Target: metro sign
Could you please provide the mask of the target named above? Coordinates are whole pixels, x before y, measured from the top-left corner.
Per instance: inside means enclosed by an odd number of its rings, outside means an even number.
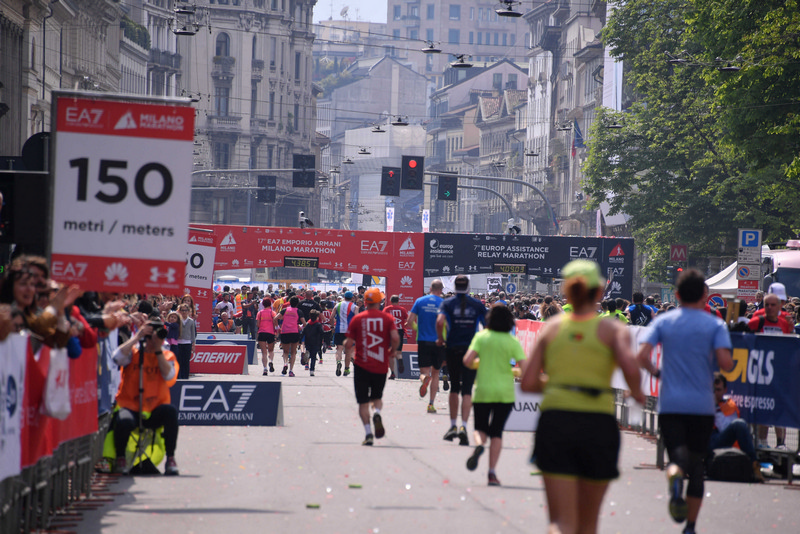
[[[688,245],[670,245],[670,262],[684,262],[688,261]]]

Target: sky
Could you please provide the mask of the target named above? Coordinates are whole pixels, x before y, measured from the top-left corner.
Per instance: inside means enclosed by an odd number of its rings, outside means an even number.
[[[316,23],[322,20],[328,20],[332,15],[333,20],[342,20],[341,12],[344,7],[349,6],[347,18],[354,21],[358,20],[363,21],[387,23],[387,0],[317,0],[313,14],[313,21]]]

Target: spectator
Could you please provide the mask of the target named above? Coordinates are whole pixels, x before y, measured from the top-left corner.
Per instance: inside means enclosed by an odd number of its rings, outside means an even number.
[[[178,309],[180,315],[179,328],[179,335],[177,341],[177,345],[178,351],[176,355],[180,368],[179,379],[188,379],[190,374],[190,364],[196,340],[196,324],[193,318],[190,317],[190,308],[188,304],[181,304]]]
[[[642,326],[647,326],[652,320],[655,314],[651,309],[644,304],[644,295],[640,292],[634,292],[632,298],[633,304],[626,309],[630,317],[630,322],[635,325]]]
[[[233,333],[237,330],[233,320],[229,318],[228,311],[222,311],[220,315],[220,319],[215,326],[215,331],[223,333]]]

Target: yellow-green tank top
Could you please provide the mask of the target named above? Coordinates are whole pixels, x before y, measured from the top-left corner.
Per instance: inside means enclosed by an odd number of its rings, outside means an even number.
[[[617,365],[611,348],[603,344],[598,338],[597,331],[602,318],[598,316],[587,319],[575,320],[573,314],[565,314],[553,341],[546,347],[544,358],[544,371],[549,375],[549,380],[544,390],[544,395],[541,410],[559,410],[615,414],[614,395],[610,386],[612,373]]]

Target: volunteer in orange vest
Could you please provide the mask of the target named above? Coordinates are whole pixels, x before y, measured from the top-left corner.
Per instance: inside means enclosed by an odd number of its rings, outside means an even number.
[[[122,380],[116,399],[119,408],[113,424],[117,471],[127,475],[129,471],[125,456],[125,449],[131,433],[139,424],[140,411],[146,415],[143,421],[144,428],[156,429],[163,426],[163,430],[167,460],[164,475],[178,475],[179,471],[175,459],[175,451],[178,433],[178,412],[176,407],[171,405],[170,388],[177,381],[179,366],[176,357],[170,350],[164,350],[164,342],[167,332],[162,321],[156,316],[151,316],[138,332],[116,350],[113,356],[114,361],[122,367]],[[139,368],[144,367],[143,389],[144,393],[140,401],[139,390]],[[139,346],[143,339],[144,357],[140,367]]]

